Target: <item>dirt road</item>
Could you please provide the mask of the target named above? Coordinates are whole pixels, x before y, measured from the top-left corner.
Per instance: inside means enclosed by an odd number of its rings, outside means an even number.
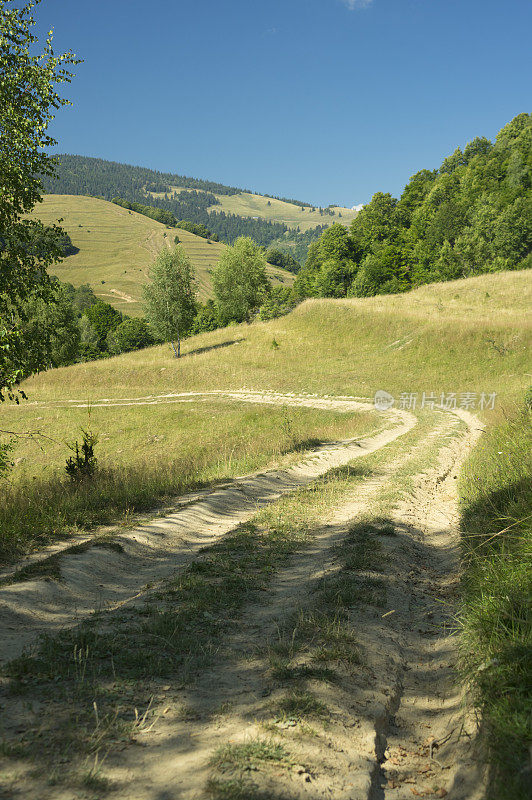
[[[223,644],[214,664],[199,672],[191,686],[160,685],[154,697],[154,719],[129,746],[106,748],[104,773],[109,787],[128,800],[192,800],[196,798],[296,799],[410,800],[414,797],[448,797],[454,800],[483,798],[483,776],[476,765],[474,730],[456,681],[457,644],[453,622],[458,596],[459,564],[456,482],[458,468],[478,437],[479,423],[468,412],[434,413],[418,434],[414,415],[391,410],[383,418],[383,429],[364,440],[323,446],[289,469],[263,472],[186,498],[176,513],[115,537],[113,549],[88,545],[77,553],[65,552],[59,558],[60,580],[38,580],[4,586],[0,591],[3,658],[13,658],[39,634],[78,624],[97,608],[110,610],[142,602],[157,583],[194,561],[205,547],[254,515],[259,508],[314,482],[330,470],[388,447],[393,448],[368,478],[361,481],[309,533],[307,541],[273,577],[265,596],[248,606]],[[323,619],[322,600],[344,574],[368,592],[342,607],[342,635],[355,641],[356,658],[343,655],[334,674],[315,668],[326,649],[308,620]],[[50,785],[28,760],[10,760],[4,773],[4,796],[60,800],[101,796],[91,785]],[[355,398],[313,398],[243,392],[231,392],[233,399],[356,410],[365,407]],[[4,727],[8,741],[20,734],[21,718],[19,707]],[[125,398],[122,402],[185,401],[184,395],[161,398]],[[358,567],[345,568],[344,559],[357,548]],[[280,652],[286,660],[284,671],[272,666]],[[8,712],[13,702],[7,695],[1,700]],[[333,614],[327,625],[341,625]],[[367,547],[360,561],[360,543]]]

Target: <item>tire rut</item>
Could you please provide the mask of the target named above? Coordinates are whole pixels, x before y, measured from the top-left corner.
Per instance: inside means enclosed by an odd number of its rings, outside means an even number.
[[[38,555],[16,566],[42,567],[47,558],[59,559],[60,580],[35,579],[11,583],[0,588],[0,662],[16,657],[42,633],[49,633],[74,625],[87,618],[96,610],[112,609],[137,600],[148,584],[163,580],[190,561],[200,549],[254,515],[259,508],[300,487],[307,485],[331,469],[377,450],[408,432],[416,423],[416,417],[405,412],[387,413],[384,419],[399,424],[365,439],[344,441],[318,447],[298,463],[286,469],[266,470],[231,481],[220,487],[184,496],[175,512],[113,537],[113,549],[91,537],[80,538],[71,550],[65,544],[49,548],[44,559]],[[343,401],[268,394],[266,402],[310,404],[325,402],[327,408],[342,406],[345,410],[367,410],[369,406],[351,399]],[[261,402],[259,393],[253,393],[249,402]],[[2,578],[9,579],[15,573],[15,567]]]
[[[481,429],[476,418],[467,413],[458,413],[469,426],[465,436],[442,449],[435,469],[419,477],[413,495],[396,509],[395,519],[404,521],[412,537],[411,555],[412,563],[408,576],[409,588],[404,584],[396,589],[396,595],[402,595],[402,603],[397,601],[398,611],[394,618],[399,636],[399,657],[394,686],[383,717],[376,726],[376,764],[368,800],[410,800],[414,797],[447,797],[458,800],[480,800],[484,797],[486,777],[481,766],[475,737],[476,723],[468,713],[457,679],[456,604],[459,593],[459,538],[456,489],[457,472],[464,458],[478,439]]]
[[[122,780],[133,771],[138,776],[128,800],[146,800],[160,796],[190,800],[201,798],[210,772],[209,759],[215,750],[228,742],[239,743],[264,734],[261,724],[280,691],[270,679],[263,655],[265,642],[275,639],[280,625],[299,607],[305,607],[316,583],[337,569],[334,549],[346,536],[354,520],[361,516],[397,470],[419,455],[428,444],[423,439],[382,467],[379,476],[370,478],[354,489],[352,499],[333,512],[325,525],[318,528],[312,542],[277,575],[266,600],[248,608],[239,624],[239,630],[223,645],[218,666],[201,675],[193,688],[182,691],[178,708],[186,707],[201,723],[192,726],[169,714],[161,722],[155,735],[146,739],[146,746],[132,763],[130,754],[110,759],[108,766],[113,779]],[[362,684],[359,675],[342,687],[327,687],[324,698],[335,710],[326,735],[301,749],[296,742],[288,740],[297,768],[280,779],[268,778],[256,797],[317,799],[334,797],[343,800],[383,797],[374,793],[380,778],[380,763],[375,757],[376,748],[383,758],[390,714],[399,708],[401,667],[394,652],[392,657],[396,676],[394,692],[390,697],[372,683],[372,676],[382,663],[362,667]],[[432,438],[446,437],[454,424],[447,414],[436,423]],[[388,649],[397,650],[398,638],[381,623],[378,628]],[[231,706],[230,714],[212,719],[212,710],[223,705]],[[369,626],[375,626],[375,610],[369,610]],[[317,694],[324,691],[323,684],[310,684]],[[360,612],[363,621],[367,612]],[[383,663],[389,666],[388,655]],[[376,644],[373,631],[371,643]]]

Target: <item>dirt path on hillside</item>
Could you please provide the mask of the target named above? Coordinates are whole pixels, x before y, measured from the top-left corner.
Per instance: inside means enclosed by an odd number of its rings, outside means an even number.
[[[74,546],[62,544],[37,554],[0,574],[4,581],[9,581],[18,568],[32,566],[32,579],[13,582],[0,588],[0,662],[16,657],[42,633],[50,633],[78,623],[98,610],[115,608],[141,596],[145,586],[164,579],[193,558],[201,548],[254,515],[259,508],[300,487],[306,485],[333,468],[375,451],[408,432],[416,424],[415,416],[403,411],[391,411],[381,416],[385,429],[368,438],[326,444],[311,451],[298,463],[285,469],[267,470],[237,479],[212,489],[197,492],[181,497],[175,512],[114,536],[111,543],[92,537],[79,538]],[[369,405],[350,399],[309,398],[274,394],[236,392],[223,394],[225,398],[243,401],[315,407],[353,412],[370,409]],[[50,580],[50,567],[54,578]]]
[[[102,398],[89,402],[75,399],[40,402],[36,401],[30,404],[39,407],[72,407],[79,408],[110,407],[138,405],[155,405],[177,403],[189,403],[198,402],[212,398],[231,401],[236,401],[267,405],[277,405],[300,408],[312,408],[347,413],[372,409],[367,398],[348,396],[322,396],[315,394],[304,394],[254,391],[248,390],[210,390],[212,391],[170,393],[123,398]],[[392,411],[392,415],[406,414],[397,409]]]
[[[226,782],[227,797],[255,800],[317,800],[325,797],[346,800],[410,800],[414,797],[447,797],[451,800],[482,800],[485,780],[477,766],[472,744],[473,727],[462,707],[462,696],[455,677],[456,642],[452,632],[452,616],[457,606],[458,540],[456,505],[456,470],[478,436],[478,424],[467,414],[468,431],[448,443],[448,433],[459,420],[442,414],[429,438],[441,447],[436,462],[414,478],[414,491],[396,506],[390,516],[397,534],[386,541],[387,606],[354,608],[350,619],[362,653],[361,666],[338,682],[308,679],[305,688],[332,711],[323,727],[316,721],[309,731],[293,720],[277,720],[272,710],[287,692],[286,682],[273,680],[264,644],[278,641],[280,630],[297,611],[305,609],[317,583],[338,570],[335,549],[397,471],[429,448],[426,438],[390,462],[380,473],[355,490],[353,499],[338,508],[316,533],[314,543],[277,575],[268,600],[248,609],[235,635],[226,644],[215,668],[201,675],[195,686],[166,701],[165,714],[142,740],[143,748],[109,756],[105,774],[123,788],[123,797],[132,800],[195,800],[209,796],[204,792],[213,778],[212,754],[222,747],[275,737],[291,753],[290,769],[253,767],[251,772],[243,771],[245,790]],[[215,797],[225,797],[223,780]]]
[[[123,800],[202,800],[208,797],[247,800],[411,800],[416,797],[479,800],[484,796],[484,776],[476,765],[474,728],[464,708],[455,673],[457,650],[453,621],[458,601],[459,541],[456,480],[459,467],[481,433],[478,420],[466,412],[434,413],[433,430],[379,468],[379,473],[355,486],[351,497],[329,514],[313,532],[311,545],[302,549],[275,577],[265,598],[247,609],[235,633],[224,642],[215,666],[199,675],[195,685],[182,690],[161,684],[155,724],[138,737],[137,745],[109,751],[103,771]],[[356,525],[389,496],[393,499],[385,517],[394,534],[377,537],[382,568],[360,572],[360,581],[377,578],[385,584],[385,603],[359,602],[347,611],[361,660],[334,679],[319,679],[310,672],[301,687],[328,711],[326,716],[301,720],[279,715],[275,709],[294,689],[290,682],[272,673],[270,649],[282,639],[295,641],[298,614],[313,611],[317,588],[340,570],[338,549]],[[357,444],[352,442],[321,449],[314,457],[284,472],[282,481],[293,481],[287,491],[307,484],[333,466],[375,450],[413,428],[414,420],[404,418],[395,427]],[[214,532],[212,518],[198,515],[197,508],[223,514],[229,497],[242,504],[239,480],[207,496],[193,497],[177,518],[195,510],[191,523],[207,533],[200,542],[191,541],[188,553],[178,544],[169,573],[192,558],[200,547],[234,526],[233,508]],[[235,773],[211,766],[212,755],[221,747],[260,740],[280,742],[291,758],[283,764],[255,764]],[[41,777],[20,773],[14,787],[28,800],[69,800],[97,795],[46,785]],[[265,500],[237,506],[245,519],[260,505],[285,493],[272,472],[249,477],[246,491],[258,485]],[[73,580],[76,572],[95,568],[95,562],[70,560],[95,555],[95,547],[84,553],[61,558],[63,580]],[[176,514],[160,530],[156,527],[140,542],[165,549],[175,536]],[[124,553],[104,552],[96,556],[105,559],[128,556],[129,542]],[[305,653],[293,657],[298,667],[306,667]],[[77,619],[87,616],[90,607],[79,609]],[[217,492],[219,506],[206,506]],[[408,490],[402,492],[403,474],[408,476]],[[116,598],[108,599],[109,608],[116,607]],[[72,617],[60,624],[75,624]]]

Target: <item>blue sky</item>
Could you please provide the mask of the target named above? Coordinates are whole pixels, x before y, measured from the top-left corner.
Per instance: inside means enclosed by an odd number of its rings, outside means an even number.
[[[376,190],[398,194],[414,171],[438,166],[444,157],[479,134],[493,138],[501,127],[519,112],[530,111],[532,3],[528,0],[245,0],[44,0],[37,10],[39,33],[53,25],[56,50],[72,48],[84,61],[66,92],[75,105],[61,110],[50,131],[59,142],[57,151],[95,156],[213,180],[323,205],[334,202],[349,206],[368,201]]]

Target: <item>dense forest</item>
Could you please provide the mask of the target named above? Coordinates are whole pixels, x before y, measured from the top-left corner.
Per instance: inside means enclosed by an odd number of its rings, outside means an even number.
[[[467,277],[486,272],[532,267],[532,115],[524,113],[517,116],[500,131],[494,143],[483,137],[477,138],[445,159],[439,169],[422,169],[411,178],[399,199],[379,191],[361,211],[347,229],[337,223],[326,230],[318,240],[310,245],[307,261],[297,278],[295,289],[299,297],[320,296],[325,297],[364,296],[405,291],[423,283]]]
[[[305,263],[310,245],[318,240],[322,234],[326,231],[328,226],[324,225],[319,225],[314,228],[309,229],[306,231],[295,234],[292,232],[286,234],[282,237],[271,242],[269,247],[278,249],[290,255],[299,264]]]
[[[168,212],[166,219],[183,220],[202,225],[222,241],[231,244],[240,236],[252,237],[260,246],[267,246],[275,241],[288,240],[290,246],[297,247],[296,260],[305,260],[309,242],[317,239],[321,232],[321,226],[303,235],[282,223],[230,214],[210,208],[220,204],[214,193],[221,195],[233,195],[245,190],[216,183],[95,158],[72,155],[59,155],[55,178],[43,177],[44,190],[50,193],[96,196],[108,200],[120,198],[122,202],[152,207],[162,212]],[[310,204],[283,198],[287,201],[303,207]],[[149,215],[163,222],[163,215]],[[182,187],[178,193],[172,186]],[[163,196],[153,197],[152,192]]]
[[[137,194],[145,191],[158,192],[170,191],[170,185],[227,195],[233,195],[246,190],[240,188],[227,186],[218,183],[170,173],[163,173],[143,167],[129,165],[97,158],[74,155],[62,154],[57,156],[56,177],[43,177],[43,184],[46,191],[51,193],[100,196],[110,200],[114,195],[129,198],[130,194]]]

